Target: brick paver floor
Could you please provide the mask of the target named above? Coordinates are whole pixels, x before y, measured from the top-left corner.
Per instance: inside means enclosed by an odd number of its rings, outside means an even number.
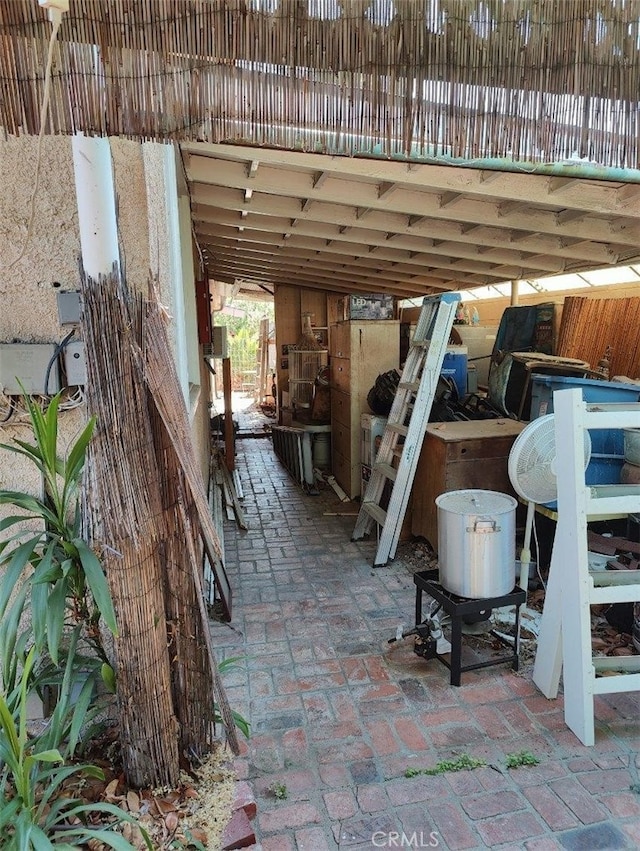
[[[226,565],[234,590],[232,625],[212,624],[219,657],[242,656],[241,668],[224,676],[229,699],[251,722],[252,735],[239,766],[253,784],[258,804],[256,829],[262,851],[394,848],[499,849],[631,849],[640,847],[640,698],[634,693],[597,698],[596,746],[585,748],[563,724],[562,698],[547,702],[530,680],[530,669],[517,673],[503,665],[463,674],[462,687],[450,687],[448,670],[436,660],[426,661],[413,654],[411,639],[388,645],[399,624],[412,625],[414,589],[410,567],[399,559],[385,568],[371,568],[375,544],[350,540],[355,518],[340,513],[357,511],[357,505],[340,502],[330,488],[315,497],[304,493],[282,468],[268,438],[239,441],[237,463],[243,485],[248,532],[227,522],[225,532]],[[406,777],[407,769],[421,770],[465,753],[485,762],[475,770]],[[505,755],[527,750],[541,760],[538,765],[507,770]]]

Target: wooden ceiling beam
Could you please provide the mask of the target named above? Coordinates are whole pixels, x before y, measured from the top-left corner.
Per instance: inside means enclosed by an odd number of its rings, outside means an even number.
[[[377,246],[370,246],[369,253],[376,251],[376,263],[367,262],[366,258],[343,253],[333,260],[334,265],[342,263],[345,257],[352,258],[355,273],[359,266],[370,265],[382,272],[387,264],[393,264],[395,274],[415,274],[417,269],[422,269],[427,265],[435,269],[455,270],[467,274],[479,274],[498,283],[506,279],[523,278],[521,266],[500,265],[486,260],[482,264],[451,258],[447,256],[432,255],[428,252],[421,252],[420,260],[399,254],[392,257],[383,257]],[[249,257],[261,253],[268,262],[286,262],[303,263],[315,260],[319,256],[317,250],[296,247],[291,244],[287,245],[286,254],[279,251],[276,257],[272,244],[258,242],[241,244],[232,237],[225,237],[218,234],[208,234],[200,229],[196,234],[207,242],[207,246],[222,246],[227,251],[246,252]],[[326,265],[332,262],[331,252],[321,252],[322,262]],[[563,271],[564,267],[556,271]]]
[[[577,181],[570,186],[566,183],[563,190],[563,206],[581,208],[595,215],[611,215],[619,202],[620,182],[570,178],[552,178],[544,174],[529,174],[497,170],[484,170],[446,165],[416,164],[417,168],[409,169],[406,163],[362,158],[333,157],[324,155],[266,149],[260,149],[261,171],[263,166],[277,169],[294,168],[301,172],[307,171],[312,175],[320,173],[341,180],[368,179],[374,184],[376,196],[378,185],[389,183],[398,184],[401,189],[420,188],[439,193],[450,191],[491,200],[495,202],[524,198],[531,204],[549,205],[549,179]],[[197,174],[206,174],[208,162],[221,158],[227,162],[253,160],[256,155],[256,148],[231,145],[210,145],[206,143],[186,143],[182,145],[189,175],[192,164],[195,173],[198,158],[204,161],[198,168]],[[640,219],[640,208],[635,215]]]
[[[296,269],[288,270],[281,267],[264,267],[259,264],[244,263],[241,259],[229,264],[214,262],[209,263],[214,275],[218,273],[237,278],[245,278],[249,276],[264,283],[276,283],[286,281],[297,281],[297,286],[306,286],[308,282],[322,283],[328,288],[337,285],[350,289],[357,288],[361,291],[377,292],[383,289],[401,296],[409,293],[417,295],[424,292],[427,287],[435,291],[447,290],[451,288],[429,278],[423,278],[418,281],[397,282],[382,280],[377,276],[368,277],[362,276],[355,278],[349,274],[337,271],[331,273],[306,271]]]
[[[296,229],[296,245],[312,249],[322,248],[327,238],[332,240],[336,253],[353,253],[362,255],[373,247],[381,249],[380,255],[392,260],[405,258],[410,251],[435,261],[436,255],[471,260],[478,259],[483,255],[480,263],[509,264],[522,264],[529,261],[523,252],[516,250],[502,250],[493,246],[473,245],[465,243],[442,242],[416,236],[400,236],[392,233],[393,242],[389,242],[389,234],[379,234],[375,237],[367,232],[341,226],[337,228],[327,224],[321,227],[305,222],[298,222]],[[203,219],[196,222],[197,232],[214,236],[220,233],[235,240],[279,244],[283,230],[289,226],[288,220],[275,220],[271,222],[265,217],[256,217],[240,238],[231,221],[221,216],[212,216],[215,222]],[[555,257],[541,254],[530,257],[531,265],[547,275],[563,271],[567,256]]]
[[[421,217],[416,218],[410,228],[406,216],[396,214],[375,212],[360,221],[361,228],[408,234],[419,234],[464,242],[469,240],[462,231],[463,225],[458,223]],[[613,247],[572,236],[580,242],[580,248],[569,255],[578,260],[584,260],[585,269],[597,264],[615,263],[617,254],[626,247],[617,243]],[[353,209],[342,205],[317,203],[306,213],[301,214],[308,221],[323,223],[332,222],[343,225],[358,226]],[[253,211],[264,216],[282,216],[293,218],[301,213],[295,199],[281,197],[269,199],[262,195],[253,198]],[[194,196],[193,217],[196,221],[202,210],[210,207],[233,211],[244,208],[240,194],[231,190],[220,189],[216,194],[217,203],[209,205],[206,200],[198,202],[199,195]],[[534,234],[521,249],[542,253],[566,255],[566,248],[559,240],[570,238],[569,233],[554,237],[547,234]],[[510,218],[508,226],[499,228],[476,224],[469,226],[483,228],[482,232],[474,233],[473,244],[484,243],[498,247],[506,245],[516,231],[512,229]],[[532,233],[530,227],[522,227],[528,234]]]
[[[306,214],[301,214],[310,227],[327,237],[337,233],[336,225],[352,227],[357,239],[363,241],[376,241],[384,235],[391,233],[395,242],[399,243],[416,238],[441,238],[464,246],[459,249],[451,246],[454,255],[458,249],[464,257],[469,246],[490,245],[497,249],[509,250],[511,242],[522,241],[521,249],[538,255],[549,254],[550,270],[558,269],[553,254],[565,260],[567,256],[584,263],[584,268],[615,263],[619,252],[626,247],[622,245],[609,246],[578,239],[579,249],[573,249],[562,242],[560,237],[534,234],[529,231],[499,230],[481,225],[471,225],[463,233],[463,226],[447,222],[426,219],[420,224],[417,219],[410,227],[405,216],[399,216],[394,230],[389,229],[389,217],[375,213],[358,222],[348,209],[334,205],[328,212],[324,206],[316,204]],[[242,205],[233,195],[220,192],[216,208],[196,203],[193,207],[192,217],[194,222],[205,221],[209,215],[213,221],[219,213],[233,215]],[[277,209],[271,209],[272,215],[257,215],[250,218],[251,222],[255,221],[257,227],[267,227],[271,218],[277,221],[283,218],[301,215],[294,202],[278,199]],[[473,227],[473,239],[470,244],[468,235]],[[265,204],[263,212],[267,213],[269,206]],[[407,247],[414,247],[415,243],[408,242]]]
[[[299,177],[293,173],[284,180],[281,175],[268,186],[253,190],[251,208],[257,212],[275,213],[292,204],[299,208],[301,198],[314,197],[317,203],[313,205],[324,219],[331,220],[333,211],[339,209],[357,220],[368,210],[367,217],[374,215],[386,217],[390,223],[399,221],[402,216],[414,216],[463,224],[477,224],[505,228],[505,216],[509,217],[508,227],[529,230],[556,236],[570,236],[601,241],[610,225],[608,220],[583,217],[587,214],[582,210],[577,220],[559,222],[553,210],[536,208],[521,198],[499,204],[463,198],[457,201],[451,211],[440,207],[439,194],[406,190],[395,192],[388,203],[380,202],[375,195],[375,185],[345,181],[328,183],[317,197],[309,195],[310,189],[307,181],[297,190],[295,184]],[[196,182],[190,184],[192,198],[195,202],[217,206],[216,197],[233,198],[236,191],[244,192],[244,174],[240,181],[229,167],[228,172],[219,172],[218,182],[214,185]],[[640,244],[640,218],[625,228],[624,237],[617,240],[626,244]]]
[[[205,243],[209,254],[216,262],[252,262],[265,269],[278,268],[293,268],[302,271],[309,269],[330,272],[347,267],[354,280],[374,274],[381,280],[386,280],[389,285],[401,284],[417,274],[418,270],[435,286],[441,283],[443,276],[426,274],[424,265],[396,264],[393,274],[389,274],[390,261],[381,262],[365,258],[354,259],[351,263],[344,263],[344,257],[333,259],[324,255],[319,256],[309,253],[300,257],[278,252],[277,255],[266,247],[262,250],[258,248],[248,249],[216,241]]]

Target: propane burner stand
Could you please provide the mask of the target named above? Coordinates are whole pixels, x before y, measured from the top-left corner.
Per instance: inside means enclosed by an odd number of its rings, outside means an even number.
[[[510,593],[492,598],[470,599],[460,597],[444,589],[438,580],[438,570],[426,570],[414,574],[414,582],[416,586],[415,621],[417,626],[422,623],[422,598],[424,591],[438,602],[451,619],[451,647],[450,662],[441,655],[436,656],[451,672],[450,683],[455,686],[460,686],[462,672],[483,668],[511,661],[514,670],[518,670],[519,656],[519,607],[526,602],[526,591],[516,586]],[[462,624],[465,617],[479,615],[487,610],[511,605],[515,606],[515,635],[513,649],[507,640],[493,630],[490,633],[504,645],[512,650],[511,654],[486,661],[462,665]]]

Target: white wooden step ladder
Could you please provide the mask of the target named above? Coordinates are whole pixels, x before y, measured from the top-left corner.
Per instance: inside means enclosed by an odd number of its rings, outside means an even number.
[[[364,494],[352,538],[357,541],[370,532],[375,523],[381,528],[374,565],[382,565],[394,557],[412,486],[447,346],[460,297],[460,293],[445,293],[424,299],[407,358],[366,490]],[[387,481],[394,482],[386,511],[380,505]],[[393,466],[394,457],[400,455],[397,468]],[[399,441],[401,437],[405,440],[400,449]]]
[[[587,524],[589,520],[626,515],[640,511],[640,485],[607,485],[589,486],[585,484],[583,445],[583,429],[617,429],[631,427],[640,428],[640,404],[590,404],[583,402],[581,389],[557,391],[554,395],[558,519],[533,676],[534,681],[547,698],[556,698],[561,670],[563,675],[565,721],[582,743],[589,746],[594,744],[594,695],[640,690],[640,656],[618,657],[592,657],[591,605],[640,601],[640,570],[592,570],[588,565]]]

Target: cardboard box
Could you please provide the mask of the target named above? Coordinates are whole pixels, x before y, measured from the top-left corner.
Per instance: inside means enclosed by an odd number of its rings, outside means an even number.
[[[351,295],[349,298],[349,320],[370,320],[393,319],[395,310],[394,298],[392,295],[380,294],[369,294],[365,295]]]

